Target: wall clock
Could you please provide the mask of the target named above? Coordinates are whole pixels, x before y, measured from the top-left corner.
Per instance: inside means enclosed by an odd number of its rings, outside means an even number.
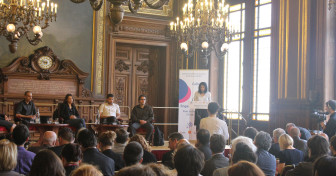
[[[38,64],[41,69],[48,70],[53,65],[53,61],[51,57],[47,56],[41,56],[40,58],[39,56],[38,63]]]

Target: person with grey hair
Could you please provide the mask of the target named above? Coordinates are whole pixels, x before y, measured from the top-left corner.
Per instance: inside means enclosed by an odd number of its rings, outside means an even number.
[[[287,123],[286,126],[286,130],[287,134],[291,134],[290,133],[292,127],[295,127],[299,128],[301,135],[301,139],[307,140],[311,138],[311,135],[309,131],[305,128],[297,126],[293,123]]]
[[[279,138],[281,135],[286,133],[284,129],[280,128],[276,128],[278,129],[273,130],[273,143],[269,151],[269,153],[273,154],[276,158],[279,158],[279,154],[280,150],[279,141],[278,143]]]
[[[46,148],[54,147],[56,143],[57,137],[56,133],[52,131],[46,131],[43,135],[43,137],[42,142],[40,146],[33,146],[28,148],[28,152],[29,151],[36,153],[36,154],[43,149],[48,149]]]
[[[276,158],[271,154],[267,151],[270,149],[272,140],[271,135],[263,131],[260,131],[256,136],[254,142],[254,143],[256,146],[258,148],[256,153],[258,157],[258,159],[256,164],[258,165],[260,169],[262,169],[266,176],[274,176],[276,171]]]
[[[306,157],[308,153],[307,141],[302,139],[300,139],[301,135],[299,128],[295,127],[293,127],[290,132],[290,135],[293,139],[294,144],[293,147],[297,149],[302,151],[305,155]]]
[[[242,142],[249,146],[253,152],[256,152],[257,151],[257,147],[254,144],[252,140],[252,139],[249,138],[244,136],[240,136],[236,137],[236,138],[232,140],[231,145],[231,149],[230,151],[231,155],[234,153],[237,143]]]

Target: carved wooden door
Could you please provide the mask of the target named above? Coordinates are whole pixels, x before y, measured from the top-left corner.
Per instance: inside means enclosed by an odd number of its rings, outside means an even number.
[[[114,88],[115,100],[120,106],[124,106],[121,108],[121,115],[124,119],[128,118],[129,114],[129,110],[131,111],[134,106],[138,104],[138,97],[142,94],[147,95],[148,104],[155,105],[155,102],[151,101],[152,97],[157,94],[150,88],[154,81],[153,77],[156,60],[152,56],[153,51],[150,47],[146,47],[135,45],[123,45],[119,44],[116,48],[116,55],[114,61],[115,65],[114,84]]]

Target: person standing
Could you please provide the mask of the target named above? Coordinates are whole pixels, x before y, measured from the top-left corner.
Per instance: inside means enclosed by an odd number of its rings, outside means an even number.
[[[211,101],[211,94],[208,90],[207,84],[204,82],[202,82],[199,84],[198,91],[195,92],[193,99],[193,101],[207,102],[210,103]],[[201,119],[202,119],[208,116],[207,110],[205,109],[195,109],[195,117],[194,126],[195,124],[197,131],[199,128]]]
[[[334,100],[328,100],[330,101],[326,102],[326,112],[331,116],[324,121],[320,123],[321,127],[323,128],[323,132],[327,134],[329,138],[330,138],[336,134],[336,116],[335,112],[336,108],[336,101]]]

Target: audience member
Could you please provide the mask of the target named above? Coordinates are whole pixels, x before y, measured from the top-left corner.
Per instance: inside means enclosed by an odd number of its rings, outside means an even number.
[[[314,164],[314,176],[335,176],[336,170],[336,157],[330,156],[323,156],[319,158],[318,158],[316,162]]]
[[[256,128],[252,127],[248,127],[244,130],[243,135],[244,136],[251,138],[253,141],[256,135],[257,135],[258,131]]]
[[[307,141],[302,139],[300,139],[301,134],[299,129],[297,127],[293,127],[292,129],[291,127],[290,136],[292,137],[293,141],[294,142],[293,147],[303,152],[305,156],[306,154],[307,156],[308,149],[307,145]]]
[[[272,140],[271,136],[267,133],[263,131],[260,131],[255,138],[254,142],[256,146],[258,149],[256,153],[258,157],[257,163],[256,163],[265,174],[265,175],[270,176],[274,176],[276,171],[276,158],[271,154],[267,151],[270,149]]]
[[[162,164],[166,166],[171,169],[174,169],[174,165],[172,161],[172,157],[175,149],[176,149],[178,141],[184,138],[182,134],[177,132],[174,132],[168,136],[169,141],[169,145],[170,151],[163,154],[162,159]]]
[[[333,156],[336,156],[336,136],[332,136],[334,137],[331,137],[330,142],[330,149]]]
[[[200,125],[200,129],[206,129],[210,132],[210,136],[212,136],[214,134],[220,134],[224,135],[225,140],[228,140],[229,138],[228,128],[226,122],[217,118],[216,115],[218,111],[219,107],[218,103],[214,102],[210,102],[208,106],[208,111],[209,117],[208,117],[201,119]]]
[[[252,139],[249,138],[244,136],[239,136],[237,137],[231,141],[231,149],[230,151],[232,157],[232,155],[235,151],[236,145],[237,144],[240,142],[242,142],[249,146],[252,151],[255,152],[257,151],[257,147],[254,144],[252,140]]]
[[[313,164],[315,161],[317,159],[322,156],[327,155],[328,155],[329,151],[329,148],[328,150],[329,145],[326,139],[320,136],[316,135],[314,136],[308,140],[307,145],[308,143],[308,157],[309,157],[307,161],[299,163],[294,169],[287,171],[286,176],[314,176],[313,173]]]
[[[178,173],[177,176],[199,176],[200,173],[203,168],[204,164],[204,155],[202,152],[190,145],[187,145],[183,147],[179,149],[178,149],[174,156],[174,165]]]
[[[287,134],[290,134],[290,131],[292,127],[296,127],[299,128],[301,135],[301,139],[305,140],[309,140],[307,139],[311,138],[311,135],[309,131],[305,128],[297,126],[293,123],[287,123],[286,126],[286,130]]]
[[[151,149],[144,137],[138,134],[134,135],[134,136],[130,138],[130,142],[133,141],[138,142],[142,147],[144,152],[143,155],[143,159],[142,164],[152,163],[156,163],[157,161],[155,156],[152,152],[151,154]]]
[[[32,146],[28,148],[28,152],[29,151],[33,152],[37,154],[40,150],[46,149],[52,147],[54,147],[56,143],[57,137],[56,133],[52,131],[46,131],[43,135],[42,142],[40,146]]]
[[[60,157],[61,157],[61,153],[63,148],[66,144],[69,144],[74,142],[74,135],[71,129],[69,128],[61,128],[58,133],[58,136],[59,146],[57,146],[49,148],[51,150],[57,155]]]
[[[34,102],[32,100],[32,94],[30,91],[26,91],[24,94],[24,100],[23,100],[17,104],[17,106],[15,110],[15,122],[21,121],[25,124],[27,124],[33,121],[36,117],[36,111]]]
[[[0,140],[0,154],[1,152],[0,159],[0,176],[17,176],[22,175],[18,173],[13,171],[17,164],[17,146],[13,143],[6,139],[2,139],[4,140]]]
[[[73,127],[74,127],[78,130],[79,130],[86,127],[84,119],[80,118],[78,111],[75,105],[74,99],[72,95],[73,94],[67,94],[62,104],[61,103],[59,108],[60,116],[62,118],[63,118],[64,123],[66,123]]]
[[[14,129],[16,126],[17,125],[10,122],[9,123],[9,119],[8,116],[4,114],[0,114],[0,126],[1,126],[5,127],[8,133],[12,133]]]
[[[124,168],[119,171],[116,175],[117,176],[156,176],[156,174],[154,170],[150,167],[143,165],[139,164],[135,164]]]
[[[219,168],[225,167],[229,165],[229,159],[224,156],[225,144],[225,140],[223,135],[215,134],[211,136],[210,141],[210,148],[212,152],[212,156],[211,159],[207,160],[201,173],[204,176],[211,176],[213,175],[213,171]]]
[[[256,163],[257,159],[257,157],[256,155],[248,145],[243,142],[240,142],[236,144],[236,148],[234,153],[233,154],[232,160],[232,164],[234,164],[242,160],[248,161],[254,163]],[[216,169],[213,173],[213,176],[228,176],[228,171],[229,167],[225,167],[223,168]]]
[[[33,162],[33,160],[36,154],[32,152],[28,151],[24,148],[24,144],[29,140],[29,131],[26,125],[20,124],[15,127],[13,131],[12,136],[14,142],[17,146],[17,153],[18,151],[17,160],[17,165],[14,171],[24,175],[27,175],[29,172]]]
[[[110,176],[114,175],[115,168],[115,164],[114,160],[108,157],[101,153],[96,149],[97,141],[95,136],[92,132],[87,129],[86,129],[79,132],[77,141],[81,146],[81,147],[83,154],[83,163],[93,164],[94,165],[98,167],[102,172],[104,176]]]
[[[319,133],[318,135],[324,137],[329,143],[329,136],[325,133]]]
[[[115,153],[122,155],[124,151],[125,146],[127,145],[128,137],[129,135],[127,131],[122,128],[120,128],[115,131],[117,136],[115,142],[115,143],[112,149]]]
[[[45,149],[37,153],[36,157],[35,157],[30,171],[29,176],[65,176],[65,171],[63,167],[62,163],[58,156],[53,152],[49,150]]]
[[[111,149],[112,149],[114,142],[114,141],[116,137],[116,133],[112,131],[107,131],[102,133],[101,133],[98,138],[100,151],[105,155],[114,160],[115,164],[115,170],[117,171],[124,167],[124,162],[122,158],[122,155],[114,153]]]
[[[80,145],[72,143],[70,143],[65,145],[64,145],[62,150],[61,153],[62,162],[66,172],[66,176],[70,176],[72,171],[76,169],[79,165],[80,161],[81,162],[83,155],[80,148]]]
[[[126,146],[124,152],[123,157],[126,166],[129,166],[137,164],[141,164],[143,160],[143,155],[144,151],[142,147],[138,142],[134,141],[133,142],[129,142]]]
[[[205,161],[209,160],[211,158],[212,152],[211,154],[210,143],[210,134],[208,130],[204,129],[201,129],[197,131],[196,139],[197,137],[196,148],[203,152],[203,153],[205,157]]]
[[[154,119],[153,111],[152,107],[146,104],[146,98],[148,98],[144,95],[140,95],[138,98],[139,105],[137,105],[132,109],[131,116],[131,123],[132,123],[130,127],[131,132],[131,136],[135,135],[136,134],[136,130],[140,128],[140,127],[146,129],[147,134],[146,135],[146,140],[149,141],[152,135],[153,130],[154,128],[152,124],[151,124]]]
[[[279,142],[279,138],[281,135],[286,133],[282,128],[278,128],[274,130],[273,131],[273,142],[274,142],[271,147],[269,151],[269,153],[273,154],[276,158],[279,158],[280,148],[278,140]]]
[[[78,168],[73,171],[71,176],[103,176],[102,172],[99,171],[95,166],[88,164],[82,164],[82,165],[78,167]]]
[[[155,172],[156,176],[172,176],[174,175],[174,171],[170,170],[165,166],[161,164],[151,163],[146,165],[148,167],[149,167]]]
[[[286,166],[284,165],[292,165],[296,166],[298,163],[303,161],[304,157],[304,155],[302,151],[298,150],[293,147],[293,139],[287,134],[282,134],[279,139],[280,151],[279,163],[278,168],[278,172],[281,173],[283,168]]]
[[[241,161],[231,166],[228,170],[228,175],[231,176],[265,176],[265,175],[261,169],[255,164],[247,161]]]

